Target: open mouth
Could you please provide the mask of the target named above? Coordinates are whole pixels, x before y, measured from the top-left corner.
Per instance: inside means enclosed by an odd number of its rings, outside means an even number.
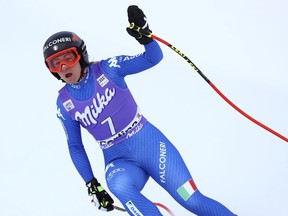
[[[69,73],[64,76],[67,78],[68,78],[72,76],[72,73]]]

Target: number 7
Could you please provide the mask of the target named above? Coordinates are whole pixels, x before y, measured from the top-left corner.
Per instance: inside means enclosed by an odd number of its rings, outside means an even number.
[[[109,117],[107,118],[101,122],[102,125],[107,122],[110,129],[111,135],[117,134],[116,133],[113,122],[111,117]]]

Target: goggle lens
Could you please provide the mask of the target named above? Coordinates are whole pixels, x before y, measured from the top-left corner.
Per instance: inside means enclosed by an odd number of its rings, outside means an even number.
[[[48,65],[48,67],[51,72],[58,73],[62,71],[62,66],[64,65],[68,67],[73,67],[80,59],[81,58],[77,51],[78,50],[74,47],[73,47],[61,51],[50,56],[46,59],[46,61]]]

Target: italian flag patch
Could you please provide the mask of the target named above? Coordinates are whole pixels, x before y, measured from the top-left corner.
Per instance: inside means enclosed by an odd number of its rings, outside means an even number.
[[[182,198],[186,201],[187,201],[192,194],[197,190],[197,188],[193,180],[191,179],[185,183],[179,188],[178,187],[177,191]]]

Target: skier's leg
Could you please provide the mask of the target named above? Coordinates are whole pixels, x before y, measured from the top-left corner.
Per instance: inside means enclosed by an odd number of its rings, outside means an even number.
[[[117,160],[107,165],[106,178],[107,184],[110,190],[120,201],[130,215],[145,215],[143,216],[150,215],[157,216],[161,214],[157,207],[149,200],[140,193],[140,192],[149,178],[146,172],[135,164],[130,161],[124,160]]]
[[[180,204],[188,210],[200,216],[234,216],[233,213],[220,203],[201,194],[194,182],[189,171],[177,149],[173,145],[161,132],[152,125],[148,124],[142,129],[141,138],[144,142],[140,145],[134,145],[133,151],[139,153],[134,157],[141,158],[141,166],[148,174],[152,176],[155,181],[171,194],[172,197]]]

